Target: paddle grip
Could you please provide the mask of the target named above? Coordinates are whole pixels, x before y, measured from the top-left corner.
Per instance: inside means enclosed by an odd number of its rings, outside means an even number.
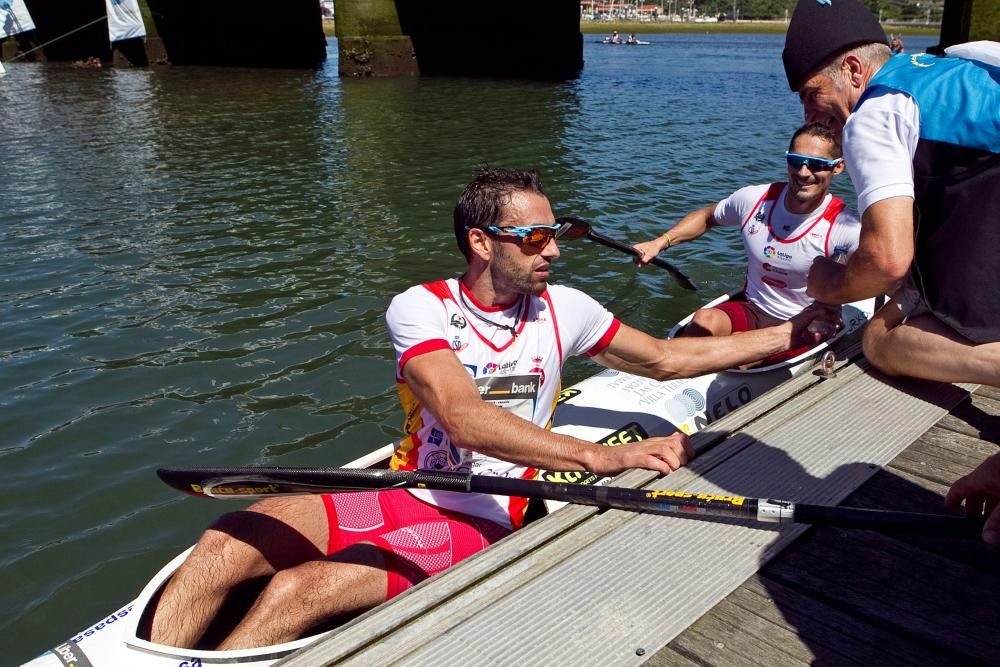
[[[795,504],[795,522],[847,528],[859,528],[887,532],[921,533],[971,538],[980,536],[983,528],[983,521],[979,519],[955,516],[844,507]]]

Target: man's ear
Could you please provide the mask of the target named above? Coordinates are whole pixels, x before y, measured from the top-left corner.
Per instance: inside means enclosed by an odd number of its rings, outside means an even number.
[[[845,168],[845,162],[842,158],[834,167],[832,171],[834,177],[843,172]]]
[[[856,89],[862,90],[866,87],[867,71],[867,66],[855,54],[847,54],[842,61],[842,73],[851,86]]]
[[[469,245],[471,254],[487,262],[491,259],[493,250],[492,241],[489,235],[485,230],[478,228],[473,228],[467,231]]]

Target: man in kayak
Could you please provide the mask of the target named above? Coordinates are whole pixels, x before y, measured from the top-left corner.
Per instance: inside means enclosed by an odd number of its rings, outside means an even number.
[[[1000,273],[996,265],[1000,244],[1000,43],[980,42],[949,47],[943,57],[925,54],[891,56],[885,34],[873,13],[856,0],[835,0],[831,3],[800,0],[791,19],[782,56],[789,86],[801,99],[807,120],[825,123],[842,136],[846,163],[857,194],[863,229],[858,250],[845,266],[819,257],[809,271],[808,295],[827,303],[844,303],[884,293],[892,294],[893,300],[876,314],[865,331],[864,350],[868,359],[885,373],[943,381],[1000,385]]]
[[[415,286],[394,298],[385,316],[396,355],[397,390],[406,416],[403,437],[390,463],[393,469],[453,470],[531,479],[539,468],[613,475],[635,467],[668,474],[686,463],[693,454],[686,436],[679,433],[618,447],[606,447],[548,430],[558,395],[564,358],[584,354],[609,367],[663,379],[689,377],[730,367],[792,347],[816,315],[809,312],[792,322],[730,338],[658,340],[625,325],[583,292],[548,283],[552,264],[560,255],[557,239],[574,227],[557,223],[536,173],[491,168],[480,172],[461,194],[453,215],[456,240],[469,265],[461,277]],[[165,588],[153,620],[151,637],[154,642],[183,647],[197,647],[231,591],[253,578],[272,577],[252,607],[217,647],[221,650],[265,646],[294,640],[318,624],[367,610],[490,545],[522,525],[527,502],[522,498],[420,490],[392,490],[265,499],[242,512],[229,513],[212,524]]]
[[[714,227],[739,227],[748,261],[743,300],[730,300],[716,307],[697,310],[682,336],[719,336],[776,325],[793,317],[814,302],[806,293],[806,278],[814,258],[851,254],[858,245],[860,221],[845,210],[844,202],[828,192],[832,179],[845,169],[839,140],[823,125],[807,124],[795,130],[786,153],[787,182],[747,186],[718,202],[692,212],[657,238],[634,246],[641,252],[636,262],[642,265],[651,262],[659,253],[683,242],[698,238]]]

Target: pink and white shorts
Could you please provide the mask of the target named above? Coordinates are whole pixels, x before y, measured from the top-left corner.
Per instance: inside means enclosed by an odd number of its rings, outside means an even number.
[[[419,500],[404,489],[395,490],[342,493],[322,495],[329,527],[327,556],[359,542],[371,542],[383,551],[388,572],[387,600],[395,596],[423,580],[478,552],[509,534],[511,530],[494,522],[442,509]]]

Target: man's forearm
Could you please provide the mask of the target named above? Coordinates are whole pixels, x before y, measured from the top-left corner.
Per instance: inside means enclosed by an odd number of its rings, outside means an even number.
[[[455,445],[499,459],[522,465],[545,469],[565,471],[593,471],[602,467],[599,460],[602,447],[570,436],[553,433],[499,407],[480,400],[468,404],[467,408],[459,411],[452,411],[443,427]]]
[[[776,353],[790,349],[793,329],[790,321],[780,325],[726,336],[710,337],[684,337],[655,341],[659,352],[655,360],[638,357],[631,358],[627,354],[608,351],[602,354],[599,360],[604,365],[627,372],[663,381],[674,379],[694,377],[735,367],[762,359]]]
[[[873,297],[890,292],[901,279],[898,271],[890,272],[877,265],[867,256],[860,251],[850,258],[848,265],[840,265],[830,261],[825,261],[814,266],[809,275],[807,295],[823,303],[840,304],[849,303]]]

